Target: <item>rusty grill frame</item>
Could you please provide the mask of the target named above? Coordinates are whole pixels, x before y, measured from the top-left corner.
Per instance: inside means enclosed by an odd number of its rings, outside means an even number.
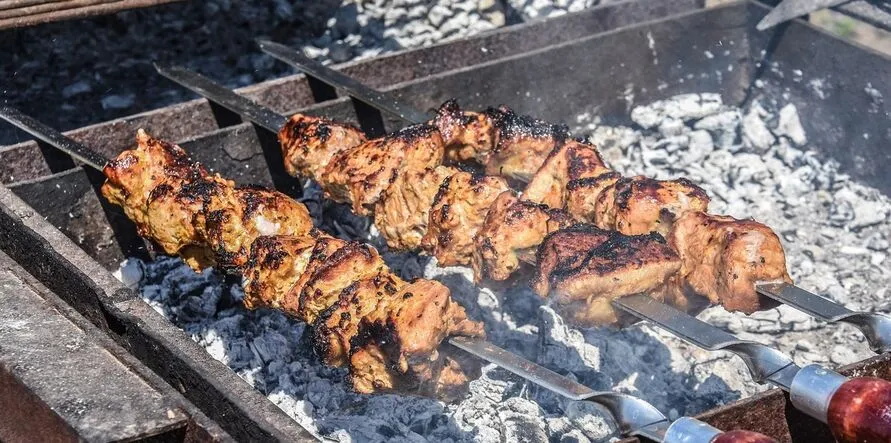
[[[633,93],[643,102],[687,92],[723,91],[725,102],[744,103],[754,94],[755,80],[766,80],[761,95],[789,94],[788,101],[800,107],[806,130],[822,154],[835,158],[852,177],[891,195],[891,177],[882,176],[881,166],[891,160],[891,131],[864,139],[864,129],[887,127],[886,106],[870,102],[861,85],[868,83],[885,95],[891,94],[891,87],[881,83],[891,72],[891,59],[833,37],[798,21],[761,34],[753,28],[767,8],[750,0],[707,10],[697,0],[630,0],[546,21],[517,26],[423,49],[405,51],[340,67],[349,75],[425,110],[453,96],[470,108],[505,102],[520,111],[566,122],[595,103],[603,116],[626,115],[627,103],[619,96],[629,78],[634,80]],[[81,168],[40,143],[28,142],[0,148],[0,235],[0,251],[13,259],[20,270],[77,311],[70,316],[83,316],[83,327],[94,327],[115,339],[108,347],[119,346],[137,359],[127,362],[134,370],[159,375],[161,390],[176,398],[193,417],[188,431],[175,435],[173,440],[302,440],[314,437],[156,313],[108,273],[126,256],[145,255],[146,248],[121,212],[102,203],[94,190],[103,177]],[[286,175],[275,158],[278,148],[274,135],[205,100],[197,100],[68,132],[69,136],[110,157],[131,144],[136,127],[144,127],[162,138],[179,140],[196,159],[240,183],[268,185],[290,183],[283,190],[297,195],[300,184]],[[303,112],[390,130],[402,124],[333,91],[316,79],[296,75],[244,88],[239,92],[281,113]],[[722,430],[746,429],[763,433],[784,441],[832,441],[826,426],[792,409],[782,391],[775,389],[702,414],[698,417]],[[816,102],[805,85],[780,76],[768,69],[775,61],[789,68],[825,74],[833,101]],[[844,374],[874,376],[891,380],[891,355],[885,354],[842,368]],[[692,56],[718,43],[726,41],[726,52],[714,59]],[[723,69],[729,62],[739,68],[720,76],[696,77],[684,83],[692,75]],[[654,66],[647,42],[652,36],[663,63]],[[12,425],[0,417],[0,429]],[[871,106],[880,108],[875,112],[863,112]]]

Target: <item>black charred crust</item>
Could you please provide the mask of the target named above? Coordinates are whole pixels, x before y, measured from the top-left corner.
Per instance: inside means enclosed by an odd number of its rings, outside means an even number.
[[[222,184],[208,178],[201,178],[200,180],[188,181],[182,185],[177,193],[177,197],[189,201],[199,201],[206,204],[212,198],[220,193],[222,189]]]
[[[449,191],[452,181],[456,175],[450,175],[444,179],[441,183],[434,197],[433,202],[434,206],[438,204],[445,196]]]
[[[462,113],[460,106],[457,100],[452,98],[442,104],[437,110],[436,114],[439,116],[454,118],[460,117]]]
[[[251,260],[253,265],[258,265],[264,269],[273,270],[278,269],[289,255],[282,247],[281,243],[276,236],[259,236],[253,241],[251,249]]]
[[[442,220],[448,219],[451,206],[450,204],[443,204],[440,209],[440,216]]]
[[[614,171],[606,172],[595,177],[589,177],[570,180],[566,186],[568,190],[576,190],[578,189],[592,187],[598,184],[602,181],[612,180],[621,178],[621,174]]]
[[[702,200],[709,201],[710,199],[708,195],[705,190],[688,179],[683,177],[675,180],[678,183],[688,188],[687,195],[693,198],[697,198]]]
[[[387,349],[398,348],[400,341],[393,328],[388,327],[388,325],[382,322],[372,322],[364,319],[359,323],[358,332],[350,341],[350,354],[351,356],[360,349],[368,345],[377,345],[386,353]],[[388,362],[388,368],[395,362]]]
[[[242,204],[243,210],[242,220],[246,221],[252,217],[255,214],[259,207],[267,203],[269,199],[269,195],[265,195],[264,189],[252,188],[236,188],[238,192],[238,197]]]
[[[138,163],[138,157],[134,155],[130,152],[126,152],[113,160],[108,161],[104,169],[109,168],[116,171],[123,169],[128,169],[132,166]],[[110,174],[106,172],[106,177]]]
[[[212,211],[205,216],[205,227],[210,236],[215,237],[219,237],[222,235],[223,227],[229,220],[229,213],[224,209]]]
[[[427,138],[433,134],[439,132],[439,129],[435,126],[425,123],[420,124],[411,125],[394,132],[386,137],[390,140],[398,140],[407,143],[411,143],[417,140]]]
[[[608,238],[600,244],[587,250],[584,259],[580,261],[568,260],[561,261],[550,274],[549,279],[552,284],[577,275],[580,270],[589,269],[600,275],[607,274],[626,268],[647,265],[646,258],[654,256],[654,254],[637,254],[638,251],[653,248],[656,256],[678,260],[677,255],[668,245],[662,236],[655,232],[648,234],[631,236],[622,234],[616,231],[609,231],[599,230],[601,235],[605,234]],[[591,264],[594,259],[599,259],[597,264]]]
[[[157,186],[153,188],[149,195],[147,202],[149,203],[154,201],[164,196],[170,194],[174,190],[172,186],[168,184],[164,183]]]
[[[588,172],[595,167],[604,165],[599,153],[593,146],[585,145],[574,145],[568,148],[567,157],[567,169],[570,177],[577,176]]]
[[[560,143],[569,137],[569,128],[565,125],[556,125],[524,115],[518,114],[506,106],[502,106],[498,108],[489,108],[483,113],[492,120],[499,133],[502,140],[518,137],[547,138],[553,139],[556,143]]]

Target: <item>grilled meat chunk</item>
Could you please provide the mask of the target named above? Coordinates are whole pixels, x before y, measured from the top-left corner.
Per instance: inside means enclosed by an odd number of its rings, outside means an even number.
[[[576,325],[589,326],[617,323],[618,317],[610,302],[615,298],[643,292],[662,301],[661,289],[669,278],[681,268],[681,260],[660,235],[653,233],[645,235],[628,236],[615,231],[606,231],[589,224],[582,224],[554,232],[545,238],[538,252],[538,273],[533,282],[533,287],[539,295],[551,298],[561,314]]]
[[[486,218],[485,223],[476,236],[472,259],[475,280],[479,282],[485,278],[500,281],[506,280],[516,270],[520,267],[521,262],[535,264],[535,251],[547,234],[571,225],[572,220],[567,212],[557,209],[552,209],[545,205],[518,199],[511,190],[501,193],[492,205]]]
[[[415,125],[393,133],[385,137],[368,141],[354,148],[341,151],[335,155],[317,179],[329,197],[338,202],[352,203],[353,211],[360,215],[369,216],[385,189],[404,171],[421,171],[427,168],[434,168],[442,163],[444,152],[443,142],[439,132],[435,127],[426,125]]]
[[[167,252],[181,254],[197,268],[212,261],[223,271],[243,274],[246,307],[271,307],[314,325],[314,349],[328,365],[347,365],[356,380],[373,380],[371,385],[356,384],[364,392],[407,389],[414,393],[454,397],[464,392],[470,377],[479,376],[479,363],[437,351],[441,341],[450,335],[482,335],[481,326],[467,319],[463,309],[452,301],[447,287],[424,279],[408,284],[391,273],[372,246],[340,240],[313,229],[306,207],[277,192],[258,188],[236,188],[233,183],[190,163],[181,148],[155,140],[140,131],[137,149],[125,152],[105,169],[109,179],[102,189],[112,202],[123,205],[128,214],[141,221],[140,232],[158,242]],[[403,382],[387,386],[369,378],[369,372],[381,371]],[[363,354],[374,358],[363,364]],[[376,362],[385,362],[384,366],[369,366]],[[366,324],[371,332],[362,333]],[[386,333],[374,334],[375,328]]]
[[[554,208],[562,208],[566,206],[567,200],[567,185],[572,181],[586,178],[599,176],[610,171],[605,165],[596,149],[588,143],[575,140],[568,140],[560,146],[552,151],[527,185],[523,193],[523,198],[530,201],[544,204]]]
[[[444,180],[435,196],[430,212],[427,232],[422,239],[422,246],[425,251],[437,258],[441,266],[465,265],[470,263],[476,234],[483,225],[490,207],[497,196],[510,188],[503,178],[490,176],[474,177],[468,172],[459,172]]]
[[[339,123],[327,119],[300,114],[294,114],[280,130],[278,136],[282,150],[286,171],[293,176],[318,177],[333,157],[340,152],[358,146],[366,141],[365,135],[357,128],[349,124]]]
[[[446,146],[445,159],[452,162],[460,162],[473,160],[482,165],[487,164],[492,150],[495,145],[497,138],[495,124],[487,114],[461,110],[456,100],[452,99],[440,106],[435,117],[432,122],[440,131]]]
[[[596,225],[604,229],[614,229],[624,234],[633,235],[657,232],[664,236],[668,235],[675,220],[687,211],[705,211],[710,200],[704,190],[685,179],[665,180],[657,180],[642,176],[619,179],[613,184],[603,189],[599,194],[596,201],[593,214],[588,214],[587,219],[593,219]]]
[[[528,182],[539,168],[550,153],[568,138],[568,128],[560,125],[554,125],[526,116],[519,115],[505,106],[498,108],[488,108],[485,113],[494,123],[497,130],[497,141],[487,162],[485,172],[490,175],[503,175],[509,178],[523,182]]]
[[[407,171],[396,178],[387,189],[375,207],[374,216],[375,225],[387,241],[389,247],[395,249],[415,249],[421,247],[421,240],[428,229],[429,214],[435,197],[442,183],[449,177],[459,172],[455,169],[443,166],[416,171]]]
[[[589,223],[595,223],[596,207],[598,198],[603,191],[614,184],[622,177],[620,173],[614,171],[610,171],[593,177],[587,177],[569,181],[566,186],[566,199],[565,208],[572,216],[578,220]]]
[[[393,298],[399,301],[386,307],[386,313],[377,320],[364,319],[360,326],[359,332],[350,344],[351,366],[357,369],[351,373],[351,381],[355,389],[360,392],[389,391],[411,392],[416,391],[426,395],[446,396],[458,392],[463,393],[468,380],[451,369],[454,363],[448,353],[443,353],[429,344],[434,341],[438,344],[447,337],[452,335],[481,336],[483,332],[479,324],[471,322],[467,319],[464,309],[450,300],[448,289],[440,283],[428,280],[419,280],[404,287]],[[477,364],[471,372],[478,373],[479,368]],[[466,362],[463,369],[468,370]]]
[[[679,278],[684,290],[707,297],[712,303],[720,303],[728,310],[749,313],[772,307],[775,303],[757,295],[754,284],[760,281],[791,281],[786,269],[784,251],[777,235],[765,225],[751,220],[739,220],[732,217],[706,214],[702,212],[687,212],[676,221],[669,237],[670,244],[679,252],[682,263]]]

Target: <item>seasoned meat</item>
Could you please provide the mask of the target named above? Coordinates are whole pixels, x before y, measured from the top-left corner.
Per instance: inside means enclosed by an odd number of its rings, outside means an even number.
[[[595,223],[596,207],[599,195],[607,188],[610,187],[622,177],[620,173],[612,171],[593,177],[589,177],[572,180],[567,183],[566,188],[566,210],[576,219],[584,222]]]
[[[539,168],[550,153],[568,137],[568,129],[564,126],[548,124],[546,122],[517,114],[509,108],[503,106],[499,108],[490,108],[484,113],[494,122],[497,132],[497,140],[494,148],[486,164],[486,173],[490,175],[501,175],[523,182],[528,182]]]
[[[444,103],[438,110],[436,116],[432,122],[440,131],[446,146],[445,159],[451,162],[460,162],[473,160],[482,165],[486,165],[497,138],[495,124],[487,114],[460,110],[457,102],[453,99]]]
[[[498,281],[505,280],[520,266],[521,261],[535,264],[535,251],[546,235],[571,224],[572,220],[568,213],[540,204],[518,199],[510,190],[501,194],[491,206],[483,226],[476,235],[472,263],[476,282],[486,278]]]
[[[278,136],[282,150],[286,171],[293,176],[318,177],[333,157],[339,152],[356,147],[366,141],[365,135],[357,128],[349,124],[339,123],[327,119],[300,114],[294,114],[280,130]]]
[[[389,247],[395,249],[415,249],[420,247],[422,238],[428,229],[429,213],[435,197],[442,183],[449,177],[456,174],[458,170],[443,166],[416,171],[407,171],[401,174],[388,187],[375,207],[374,216],[375,225],[387,241]]]
[[[687,212],[676,221],[669,237],[670,244],[679,252],[682,262],[680,277],[685,290],[707,297],[714,303],[720,303],[728,310],[750,313],[771,307],[776,304],[761,297],[755,291],[755,283],[761,281],[791,281],[786,269],[784,251],[777,235],[765,225],[751,220],[740,220],[726,216],[711,215],[700,212]]]
[[[710,200],[704,190],[685,179],[665,180],[657,180],[641,176],[618,179],[613,185],[607,187],[598,195],[594,210],[593,218],[596,225],[604,229],[614,229],[624,234],[633,235],[657,232],[665,236],[670,232],[673,221],[688,211],[705,211]]]
[[[337,202],[352,203],[354,212],[360,215],[369,215],[385,190],[403,171],[420,171],[438,166],[442,163],[444,152],[443,142],[439,132],[435,127],[426,125],[415,125],[393,133],[385,137],[368,141],[356,147],[342,151],[335,155],[317,179],[329,197]]]
[[[334,366],[341,366],[346,364],[350,354],[350,340],[357,335],[360,322],[364,319],[371,322],[382,321],[387,313],[387,307],[394,303],[396,294],[408,284],[391,273],[384,272],[369,278],[353,282],[340,293],[338,301],[320,314],[314,323],[312,340],[315,353],[327,364]]]
[[[439,353],[440,342],[450,335],[482,335],[481,325],[467,319],[463,309],[452,301],[447,287],[425,279],[407,284],[391,273],[375,249],[365,244],[337,239],[313,228],[306,207],[281,193],[259,188],[236,188],[233,183],[192,164],[179,147],[151,139],[145,132],[139,132],[137,148],[123,153],[105,169],[109,178],[102,191],[114,203],[124,206],[126,213],[140,221],[140,232],[160,244],[167,253],[179,253],[197,269],[213,263],[223,271],[242,274],[245,292],[244,303],[249,308],[270,307],[313,325],[314,349],[328,365],[347,365],[356,380],[368,379],[368,374],[379,369],[412,383],[389,387],[374,382],[370,387],[356,383],[364,393],[379,389],[407,389],[420,394],[455,396],[464,391],[470,377],[479,376],[479,362],[461,360],[448,352]],[[437,130],[404,133],[393,143],[403,148],[403,168],[423,155],[425,143],[436,144]],[[405,143],[411,134],[417,135],[411,146]],[[379,330],[385,333],[362,333],[365,324],[371,332]],[[373,367],[373,361],[386,362],[384,367]],[[369,355],[369,364],[363,363],[363,355]],[[357,339],[361,346],[352,352]]]
[[[498,195],[510,188],[504,178],[488,176],[474,177],[468,172],[459,172],[444,180],[434,199],[429,215],[428,229],[422,240],[422,248],[431,255],[435,256],[441,266],[465,265],[470,263],[475,236],[484,223],[490,206]]]
[[[466,376],[460,377],[451,367],[455,362],[448,354],[439,352],[435,345],[451,335],[480,336],[484,334],[479,324],[471,322],[467,319],[464,309],[451,300],[448,289],[440,283],[428,280],[419,280],[404,287],[393,298],[399,302],[387,306],[386,315],[377,320],[364,319],[360,326],[359,332],[351,342],[351,366],[357,369],[351,373],[351,381],[355,389],[360,392],[386,391],[391,390],[442,396],[448,393],[464,392],[468,380]],[[467,372],[478,373],[479,365],[475,367]]]
[[[528,183],[523,193],[523,198],[530,201],[544,204],[554,208],[563,208],[567,202],[567,186],[570,181],[599,176],[609,171],[603,162],[598,152],[592,145],[575,140],[568,140],[560,146],[552,151],[547,158]]]
[[[576,325],[585,326],[612,324],[619,320],[611,304],[612,299],[641,292],[661,300],[661,288],[671,276],[677,273],[681,266],[681,260],[660,235],[654,234],[629,236],[613,231],[602,230],[592,225],[575,225],[569,228],[552,233],[545,238],[538,253],[538,274],[535,278],[533,287],[539,295],[551,298],[561,314]]]
[[[311,236],[291,236],[277,235],[258,237],[251,246],[251,254],[244,272],[244,305],[250,309],[265,307],[283,310],[290,315],[296,317],[298,313],[297,305],[285,302],[287,294],[295,287],[307,268],[317,239]],[[303,288],[296,288],[298,293]]]

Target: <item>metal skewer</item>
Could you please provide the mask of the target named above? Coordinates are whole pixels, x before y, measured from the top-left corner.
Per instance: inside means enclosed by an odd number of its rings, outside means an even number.
[[[756,283],[756,289],[758,293],[794,307],[818,319],[829,322],[844,322],[856,326],[866,337],[872,350],[878,353],[891,351],[891,318],[880,314],[852,311],[828,299],[820,297],[794,285],[783,283]],[[177,83],[243,116],[251,121],[276,133],[288,118],[280,115],[268,109],[250,101],[230,90],[201,75],[182,68],[156,66],[158,72]],[[344,77],[351,83],[359,83],[346,76],[307,59],[325,70],[335,73],[337,76],[324,76],[324,80],[333,86],[340,87],[339,78]],[[376,95],[363,95],[364,99],[372,106],[383,108],[386,104],[377,101],[377,97],[384,97],[388,100],[393,100],[380,93],[375,92]],[[261,42],[268,49],[272,47],[276,48],[276,55],[285,52],[281,48],[287,49],[290,56],[294,51],[275,43]],[[266,126],[271,121],[280,122],[278,127]],[[400,109],[408,109],[409,106],[399,103]],[[275,118],[263,117],[275,113]]]
[[[850,379],[836,372],[816,364],[799,367],[788,356],[777,350],[757,342],[741,340],[729,333],[644,295],[633,295],[614,300],[613,304],[620,309],[644,320],[648,320],[684,340],[708,350],[723,350],[732,352],[744,360],[754,380],[759,383],[768,382],[789,393],[792,406],[809,416],[829,425],[835,438],[843,442],[891,442],[891,414],[886,413],[891,407],[891,383],[882,379],[861,377]]]
[[[594,402],[604,407],[613,417],[623,435],[647,437],[653,441],[706,443],[710,442],[722,432],[693,418],[681,418],[673,424],[651,404],[630,395],[613,392],[598,392],[483,340],[465,337],[452,337],[447,341],[452,345],[469,353],[499,366],[549,390],[573,400]],[[93,150],[74,141],[59,132],[24,114],[16,108],[1,106],[0,117],[63,152],[88,159],[85,164],[101,172],[108,160]],[[255,113],[259,117],[265,113]]]

